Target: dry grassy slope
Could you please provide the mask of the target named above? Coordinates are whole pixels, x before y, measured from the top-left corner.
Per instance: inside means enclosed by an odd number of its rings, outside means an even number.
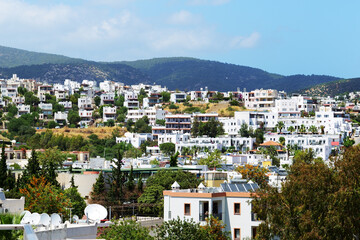
[[[216,112],[222,117],[226,117],[233,116],[235,110],[236,111],[243,111],[242,107],[232,106],[231,107],[232,110],[229,109],[230,106],[228,102],[221,102],[219,103],[191,103],[193,108],[194,107],[198,107],[202,110],[203,110],[207,113]],[[173,113],[178,112],[183,113],[186,108],[188,108],[188,106],[184,106],[183,103],[174,104],[180,108],[176,109],[171,109],[170,110],[168,106],[165,107],[165,111],[166,110]]]
[[[89,137],[91,134],[95,134],[101,139],[112,136],[112,132],[117,128],[119,129],[120,133],[120,135],[122,135],[126,132],[126,128],[114,127],[98,127],[78,128],[73,128],[63,127],[65,128],[57,129],[51,129],[52,132],[56,134],[62,134],[69,137],[76,136],[80,135],[81,136],[85,138]],[[44,132],[49,129],[40,129],[42,130],[37,130],[37,134],[38,133]]]

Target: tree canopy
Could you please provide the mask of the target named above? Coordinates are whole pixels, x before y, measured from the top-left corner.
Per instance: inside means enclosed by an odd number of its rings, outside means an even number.
[[[346,149],[343,155],[332,160],[331,164],[326,164],[321,159],[316,159],[308,153],[303,156],[307,159],[297,159],[291,167],[287,179],[282,185],[281,190],[267,186],[260,189],[254,196],[253,204],[254,210],[263,221],[260,225],[258,231],[257,239],[268,239],[278,235],[281,239],[350,239],[359,238],[360,230],[360,210],[358,206],[360,205],[360,164],[360,154],[359,156],[360,147],[357,146]]]

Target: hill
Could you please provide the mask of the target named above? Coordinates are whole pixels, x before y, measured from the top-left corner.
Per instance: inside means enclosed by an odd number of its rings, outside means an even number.
[[[50,63],[73,63],[84,62],[85,60],[67,57],[65,56],[53,54],[35,52],[23,50],[8,47],[0,46],[0,67],[5,68],[13,67],[17,66],[26,65],[36,65]]]
[[[300,93],[317,96],[333,96],[345,93],[346,92],[360,91],[360,78],[353,78],[351,79],[344,79],[316,85],[312,87],[301,90]]]
[[[9,78],[13,73],[17,73],[20,78],[31,78],[50,83],[55,83],[62,82],[67,79],[80,81],[84,79],[99,81],[110,80],[124,82],[125,84],[150,83],[155,83],[163,85],[173,90],[177,89],[182,90],[197,90],[206,86],[211,90],[227,91],[234,90],[238,87],[242,89],[252,90],[258,88],[272,88],[289,92],[297,91],[314,85],[328,82],[340,79],[338,78],[329,76],[309,75],[300,75],[284,76],[267,72],[260,69],[213,61],[182,57],[172,58],[158,58],[146,60],[119,62],[95,62],[71,58],[59,55],[33,52],[0,46],[0,78]]]
[[[269,73],[260,69],[232,64],[223,63],[214,61],[202,60],[191,58],[156,58],[156,59],[133,61],[135,62],[121,62],[140,70],[147,74],[155,82],[159,84],[165,85],[172,89],[189,90],[198,89],[207,86],[211,90],[218,90],[223,91],[230,90],[234,90],[238,87],[250,90],[257,88],[273,88],[290,92],[305,88],[317,84],[336,80],[340,79],[335,77],[318,75],[300,75],[284,76],[277,74]]]

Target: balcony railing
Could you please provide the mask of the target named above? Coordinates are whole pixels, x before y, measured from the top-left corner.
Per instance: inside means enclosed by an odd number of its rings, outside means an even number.
[[[206,218],[210,217],[209,216],[209,214],[201,213],[199,215],[199,221],[206,221]],[[213,214],[210,215],[220,220],[222,220],[222,214],[220,211],[219,213]]]

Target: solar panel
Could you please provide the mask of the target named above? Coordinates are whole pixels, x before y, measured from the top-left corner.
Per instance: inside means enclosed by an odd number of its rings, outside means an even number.
[[[238,192],[238,191],[235,184],[229,184],[229,189],[230,187],[231,192]]]

